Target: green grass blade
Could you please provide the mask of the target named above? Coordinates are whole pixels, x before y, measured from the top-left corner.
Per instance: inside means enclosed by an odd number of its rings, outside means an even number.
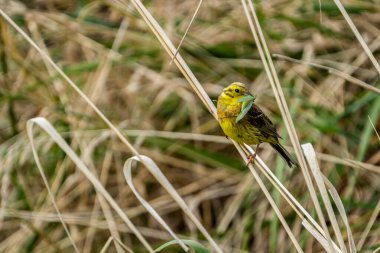
[[[196,253],[212,253],[209,250],[199,243],[195,241],[191,240],[180,240],[183,242],[187,245],[191,247],[195,250]],[[159,252],[164,249],[168,247],[169,246],[174,245],[179,243],[175,240],[172,240],[162,245],[155,250],[155,252]]]
[[[240,113],[236,119],[236,123],[237,123],[246,115],[253,105],[254,104],[252,100],[246,105],[245,107],[243,103],[242,108],[243,109]]]

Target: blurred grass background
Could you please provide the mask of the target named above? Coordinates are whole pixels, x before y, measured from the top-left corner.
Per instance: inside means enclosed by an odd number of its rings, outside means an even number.
[[[0,5],[64,70],[112,122],[118,126],[140,152],[155,160],[207,229],[227,252],[295,252],[289,239],[265,198],[232,145],[224,137],[217,123],[201,103],[144,22],[133,7],[126,16],[113,1],[34,0],[30,1],[5,1]],[[126,185],[122,175],[122,164],[131,155],[115,137],[103,138],[106,126],[85,103],[57,74],[47,68],[38,53],[2,19],[0,19],[0,111],[1,211],[0,252],[72,252],[71,247],[55,213],[34,162],[25,132],[26,120],[36,116],[46,117],[61,133],[80,155],[94,144],[86,163],[104,177],[104,185],[155,247],[172,239],[141,206]],[[323,172],[333,183],[343,200],[356,244],[361,240],[363,231],[380,202],[380,145],[368,116],[379,129],[380,96],[326,71],[274,57],[276,67],[301,143],[311,142],[320,155],[320,165]],[[272,118],[287,145],[286,134],[278,108],[262,65],[240,2],[222,0],[204,2],[180,50],[181,54],[211,97],[216,99],[223,87],[234,81],[246,82],[257,96],[256,103]],[[335,68],[374,86],[379,87],[379,76],[338,10],[332,1],[271,0],[255,2],[270,50],[274,53]],[[81,251],[98,253],[110,235],[103,214],[97,205],[95,190],[53,142],[41,134],[38,143],[40,156],[61,210]],[[145,169],[137,169],[134,179],[138,189],[180,236],[192,238],[202,243],[203,239],[173,201]],[[162,1],[143,1],[148,9],[164,28],[175,45],[179,43],[197,6],[197,1]],[[380,2],[345,0],[345,7],[377,59],[380,54]],[[285,185],[307,209],[312,206],[300,171],[290,171],[266,144],[258,152]],[[324,249],[302,228],[301,222],[286,203],[282,202],[278,192],[273,188],[273,195],[305,252],[318,252]],[[380,246],[380,223],[377,218],[364,242],[360,252],[371,252]],[[117,228],[122,232],[122,241],[136,252],[145,252],[138,242],[121,223]],[[109,55],[117,32],[123,19],[128,25],[119,48]],[[350,162],[342,163],[344,158],[364,162],[360,165]],[[194,134],[204,134],[201,139]]]

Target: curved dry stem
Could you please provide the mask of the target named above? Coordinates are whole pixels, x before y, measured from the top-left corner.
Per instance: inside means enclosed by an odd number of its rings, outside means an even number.
[[[323,175],[323,180],[325,184],[329,190],[329,192],[334,201],[336,206],[343,221],[346,227],[348,238],[349,245],[350,249],[350,252],[357,252],[356,248],[352,233],[350,228],[346,212],[345,211],[344,206],[340,198],[338,193],[332,183]]]
[[[27,128],[28,137],[31,143],[32,151],[38,168],[46,188],[48,192],[50,198],[56,211],[61,223],[62,224],[67,235],[76,252],[79,253],[79,250],[71,235],[67,226],[62,217],[61,213],[55,200],[55,197],[50,187],[42,166],[40,162],[36,148],[35,149],[33,130],[33,125],[36,124],[40,125],[46,132],[45,128],[49,128],[49,124],[44,119],[40,118],[35,118],[37,119],[32,119],[28,121]]]
[[[174,234],[166,223],[162,219],[154,209],[140,195],[135,188],[133,184],[131,173],[132,167],[132,162],[135,161],[141,162],[141,159],[145,160],[144,166],[145,164],[149,165],[146,167],[152,174],[156,179],[174,199],[184,212],[197,227],[209,242],[211,246],[216,250],[214,251],[221,253],[222,251],[206,230],[201,223],[192,212],[185,202],[158,167],[153,160],[146,156],[142,155],[139,157],[135,156],[135,157],[130,158],[125,162],[123,170],[125,178],[128,184],[137,198],[148,211],[177,241],[181,246],[181,247],[187,251],[188,247],[184,245],[182,241]]]
[[[132,2],[136,8],[169,55],[169,56],[173,57],[176,49],[164,31],[161,27],[145,7],[139,0],[133,0]],[[215,107],[199,82],[189,68],[179,53],[174,59],[174,61],[201,100],[215,118],[217,118]],[[276,182],[275,184],[272,178],[272,182],[278,190],[279,189],[282,195],[287,197],[286,199],[288,202],[302,219],[306,216],[309,220],[323,236],[326,236],[324,232],[314,220],[306,211],[276,178]],[[261,160],[258,156],[256,156],[261,162],[259,166],[264,171],[266,176],[268,176],[270,170]],[[234,143],[237,149],[244,159],[247,159],[247,154],[242,150],[243,146],[240,146]],[[304,161],[304,165],[306,168],[306,163],[304,160],[299,143],[298,145],[298,153],[300,157],[298,157]],[[118,4],[124,6],[124,11],[126,11],[126,4],[119,0],[109,0]],[[332,241],[332,243],[339,253],[340,251],[336,245]],[[251,154],[254,154],[253,150],[248,149]],[[315,201],[317,202],[315,192],[314,190]],[[258,177],[254,178],[258,180],[262,180]],[[310,174],[309,176],[309,181],[311,185]],[[294,207],[296,204],[297,208]],[[272,174],[274,178],[276,177]]]
[[[156,220],[177,242],[182,248],[184,250],[187,252],[189,249],[177,236],[168,225],[155,210],[139,193],[134,185],[132,177],[132,169],[134,161],[140,161],[138,157],[135,156],[128,159],[125,163],[123,169],[124,176],[127,183],[136,197],[142,205]],[[155,173],[158,168],[156,164],[150,159],[148,160],[146,156],[139,156],[149,165],[148,169],[151,173]],[[168,190],[173,190],[172,188],[164,188]],[[164,175],[161,173],[158,176],[160,177]]]
[[[60,213],[58,207],[55,203],[54,197],[50,190],[47,180],[44,174],[42,166],[40,163],[37,151],[35,147],[34,142],[33,126],[36,124],[41,127],[68,156],[77,166],[78,168],[86,177],[93,185],[97,192],[103,196],[106,199],[110,205],[117,213],[125,223],[128,227],[136,236],[139,240],[149,252],[154,252],[153,248],[150,245],[139,231],[130,220],[125,213],[111,196],[105,189],[103,185],[99,181],[94,174],[90,172],[90,171],[84,163],[48,121],[45,118],[39,117],[38,118],[34,118],[28,121],[27,125],[27,129],[28,137],[32,145],[33,154],[37,165],[42,176],[44,180],[46,188],[47,188],[56,210],[59,215]],[[63,219],[60,214],[60,220],[64,227],[70,239],[71,237],[69,232]],[[73,245],[75,245],[73,241]]]
[[[346,253],[347,249],[344,243],[343,237],[338,224],[337,219],[334,213],[330,199],[327,192],[324,180],[324,177],[319,167],[314,149],[310,143],[302,145],[302,147],[306,158],[319,190],[324,204],[326,209],[336,237],[338,240],[339,245],[342,252]],[[342,206],[341,206],[344,210],[343,204]],[[347,223],[348,226],[348,220]]]

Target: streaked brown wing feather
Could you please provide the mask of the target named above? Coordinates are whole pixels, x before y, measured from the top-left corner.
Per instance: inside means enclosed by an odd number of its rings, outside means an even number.
[[[257,105],[253,105],[252,107],[247,114],[247,118],[250,124],[259,129],[263,135],[267,137],[272,136],[272,137],[281,138],[278,134],[275,127],[271,121],[262,111]]]

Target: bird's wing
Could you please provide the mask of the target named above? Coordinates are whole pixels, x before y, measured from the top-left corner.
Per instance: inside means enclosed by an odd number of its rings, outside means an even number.
[[[250,124],[257,128],[265,135],[272,136],[277,138],[281,138],[277,132],[275,127],[271,121],[262,111],[257,105],[253,105],[251,109],[249,111],[246,116]]]

